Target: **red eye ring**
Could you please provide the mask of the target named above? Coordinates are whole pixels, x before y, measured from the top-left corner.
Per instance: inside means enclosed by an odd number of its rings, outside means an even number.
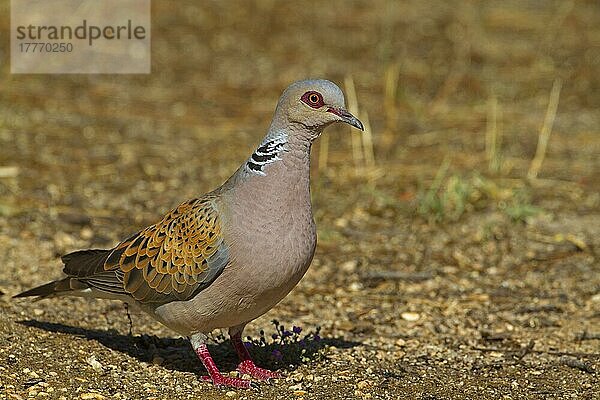
[[[316,109],[321,107],[324,106],[324,101],[322,96],[319,92],[313,91],[308,91],[302,95],[301,100],[306,104],[311,107]]]

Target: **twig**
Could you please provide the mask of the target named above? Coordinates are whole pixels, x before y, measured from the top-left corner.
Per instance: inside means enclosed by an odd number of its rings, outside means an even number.
[[[128,336],[133,336],[132,331],[133,323],[129,310],[129,306],[125,301],[124,306],[128,320],[129,325],[129,329]]]
[[[563,311],[564,310],[560,307],[555,305],[550,304],[546,304],[548,305],[530,306],[524,306],[519,308],[514,312],[517,314],[538,313],[541,312],[551,312],[562,313]]]
[[[329,139],[330,135],[322,135],[320,142],[319,147],[318,166],[320,170],[327,170],[328,160],[329,143]]]
[[[600,333],[590,333],[586,331],[581,332],[583,333],[577,335],[576,338],[576,340],[580,341],[589,340],[600,340]]]
[[[531,162],[529,170],[527,174],[528,179],[532,180],[536,179],[543,163],[545,156],[550,135],[556,116],[562,84],[562,80],[558,77],[554,82],[550,95],[547,109],[544,121],[540,131],[535,155]]]
[[[373,280],[401,280],[413,282],[425,281],[433,278],[433,275],[430,273],[407,273],[399,271],[371,271],[364,274],[363,277],[364,279]]]
[[[364,126],[364,131],[361,136],[365,160],[365,165],[369,168],[375,167],[375,159],[373,147],[372,132],[368,115],[369,114],[365,111],[362,115]]]
[[[358,102],[354,82],[351,76],[347,75],[344,82],[348,99],[348,107],[350,112],[354,115],[358,115]],[[360,165],[364,158],[363,155],[361,143],[361,139],[351,128],[351,140],[353,153],[353,157],[355,165],[357,172]]]
[[[386,68],[385,75],[385,90],[384,105],[386,117],[386,133],[391,133],[395,127],[396,120],[398,112],[396,106],[397,91],[400,74],[400,68],[398,63],[393,63]]]
[[[488,108],[486,128],[486,155],[488,162],[488,167],[489,171],[495,173],[499,172],[501,165],[500,151],[502,143],[501,109],[496,96],[492,96],[488,101]]]
[[[19,167],[17,166],[0,166],[0,178],[13,178],[19,175]]]
[[[532,351],[535,345],[535,342],[532,338],[527,345],[528,346],[523,347],[519,353],[516,358],[520,361],[521,360],[528,354]]]
[[[600,358],[600,353],[592,353],[570,352],[555,351],[537,350],[529,350],[529,353],[544,354],[554,355],[559,356],[568,356],[584,358]],[[523,349],[516,350],[499,348],[493,347],[485,347],[473,346],[472,349],[477,351],[488,352],[495,352],[512,354],[513,353],[518,353],[523,351]]]
[[[512,338],[510,333],[505,331],[504,332],[500,332],[480,331],[483,340],[490,341],[501,341]]]
[[[560,364],[573,368],[581,370],[588,373],[594,373],[594,370],[590,364],[584,361],[580,360],[576,358],[566,356],[562,356],[559,360]]]

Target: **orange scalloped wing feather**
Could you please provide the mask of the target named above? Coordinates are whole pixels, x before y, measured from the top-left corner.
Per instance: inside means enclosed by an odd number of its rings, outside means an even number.
[[[145,229],[119,244],[111,253],[104,264],[104,271],[115,271],[122,281],[124,291],[142,303],[188,300],[211,283],[222,271],[229,261],[229,251],[223,240],[221,222],[212,198],[205,198],[184,202],[165,216],[161,221]]]

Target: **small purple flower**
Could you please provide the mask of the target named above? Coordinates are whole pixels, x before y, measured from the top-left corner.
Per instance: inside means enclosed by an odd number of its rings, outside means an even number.
[[[278,350],[273,350],[272,352],[272,356],[277,359],[280,360],[282,359],[282,353]]]
[[[292,333],[290,331],[286,330],[285,330],[282,335],[285,338],[292,336]]]
[[[298,326],[293,326],[293,329],[292,329],[295,334],[298,334],[302,332],[302,328]]]
[[[298,342],[301,347],[304,348],[305,346],[305,340],[303,339]]]
[[[314,336],[314,341],[320,341],[321,339],[319,335],[317,334],[315,335]]]
[[[273,334],[270,336],[274,339],[277,339],[278,337],[278,335],[277,334]]]
[[[252,348],[253,344],[250,342],[244,342],[244,345],[247,349]]]

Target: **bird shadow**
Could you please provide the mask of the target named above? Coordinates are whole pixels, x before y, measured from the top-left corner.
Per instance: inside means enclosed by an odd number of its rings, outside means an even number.
[[[152,335],[124,335],[113,329],[106,330],[90,329],[56,323],[33,320],[23,320],[16,322],[22,325],[50,332],[70,335],[88,340],[95,341],[112,350],[129,355],[143,362],[159,364],[167,369],[176,371],[196,373],[204,368],[193,351],[187,339],[183,338],[162,338]],[[293,370],[302,365],[326,358],[323,350],[327,347],[350,348],[363,345],[359,342],[351,341],[340,338],[322,338],[318,341],[312,340],[307,345],[304,341],[288,343],[269,343],[261,346],[246,344],[252,356],[261,366],[275,370]],[[217,338],[215,343],[208,345],[210,353],[217,364],[223,371],[234,370],[238,361],[237,357],[230,343],[222,335]]]

